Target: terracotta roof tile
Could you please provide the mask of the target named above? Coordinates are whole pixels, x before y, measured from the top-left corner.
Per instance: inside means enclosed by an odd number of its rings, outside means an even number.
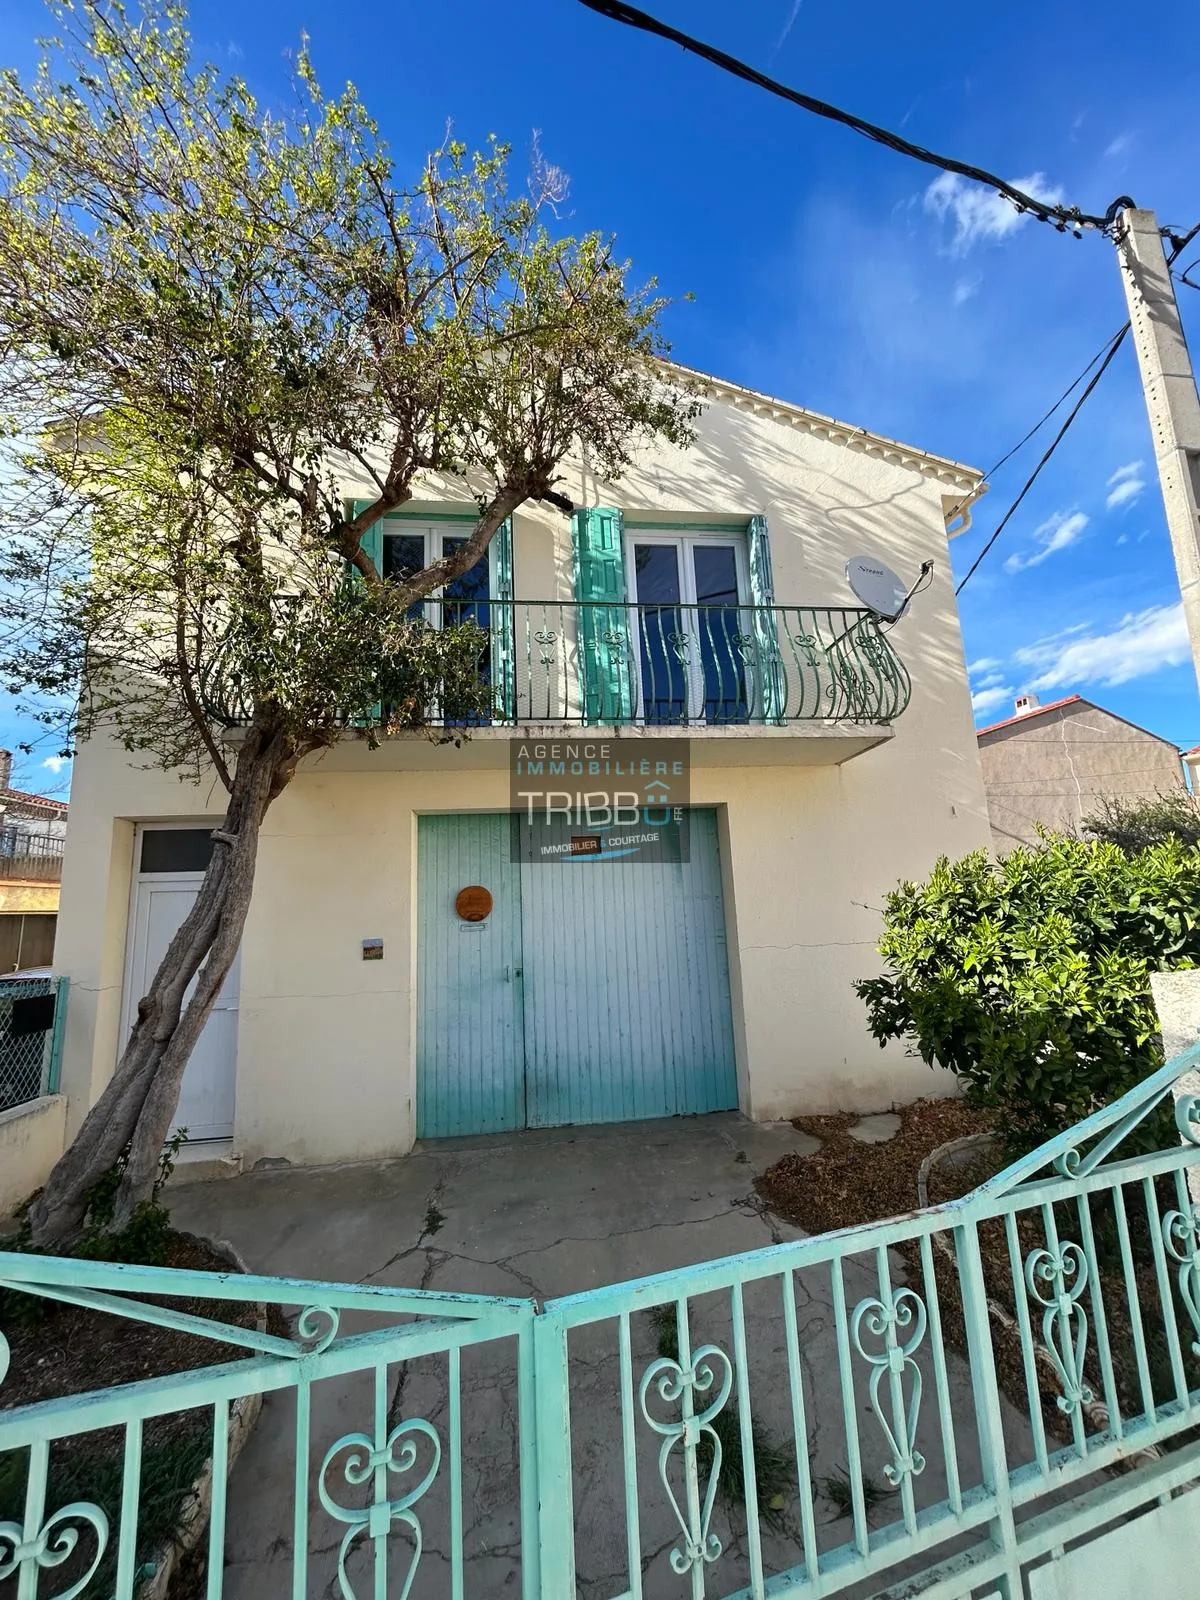
[[[0,788],[0,804],[10,801],[20,803],[44,805],[63,812],[67,812],[69,808],[68,802],[63,801],[25,791],[8,788]]]
[[[1027,722],[1043,714],[1082,700],[1082,696],[1074,694],[1023,713],[1015,714],[1003,720],[976,730],[977,737],[1020,722]]]

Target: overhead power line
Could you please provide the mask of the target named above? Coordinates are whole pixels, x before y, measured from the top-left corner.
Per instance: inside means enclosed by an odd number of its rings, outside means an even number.
[[[1102,361],[1057,434],[963,578],[954,591],[958,596],[994,545],[1067,432],[1112,360],[1131,327],[1127,321],[1088,365],[1055,405],[1017,446],[1013,447],[985,477],[985,481],[1039,429],[1103,355]],[[1167,266],[1171,268],[1190,242],[1200,231],[1200,221],[1181,237],[1171,234],[1172,248],[1167,255]]]
[[[1041,221],[1053,223],[1060,231],[1072,230],[1079,237],[1085,227],[1108,234],[1119,210],[1133,202],[1123,195],[1102,216],[1085,213],[1077,207],[1048,202],[1026,192],[986,170],[931,151],[873,123],[779,82],[726,52],[705,43],[620,0],[580,0],[583,5],[606,18],[668,40],[737,77],[820,116],[836,122],[892,150],[949,173],[953,173],[993,188],[1010,200],[1019,212],[1028,212]]]
[[[1000,521],[956,589],[956,596],[960,594],[994,545],[1068,431],[1085,403],[1098,384],[1129,330],[1130,325],[1127,321],[1109,343],[1100,364],[1054,438],[1027,479],[1018,495]]]
[[[981,482],[989,482],[1002,467],[1032,439],[1059,409],[1102,357],[1119,334],[1115,333],[1096,353],[1061,395],[1015,445],[1008,450],[985,474]]]
[[[1019,505],[1036,483],[1042,470],[1066,437],[1067,431],[1085,405],[1086,400],[1103,376],[1130,328],[1127,321],[1109,342],[1104,358],[1091,376],[1091,380],[1072,408],[1040,460],[1021,487],[1021,491],[995,527],[992,536],[973,561],[965,577],[954,591],[956,595],[960,595],[976,573],[976,569],[1008,525]]]
[[[623,0],[580,0],[589,9],[606,18],[672,42],[729,73],[803,109],[847,127],[873,141],[927,165],[985,185],[1008,198],[1017,210],[1080,237],[1085,227],[1112,237],[1119,213],[1135,206],[1128,196],[1117,197],[1102,216],[1082,212],[1081,208],[1048,202],[1026,192],[982,168],[938,154],[880,126],[779,82],[735,57],[673,27]],[[1098,361],[1099,365],[1014,501],[955,590],[959,595],[993,546],[1065,436],[1130,330],[1127,321],[1034,427],[984,475],[985,482],[1038,432]],[[1183,236],[1173,227],[1159,227],[1158,232],[1172,247],[1166,259],[1169,269],[1200,230],[1200,221]],[[1189,276],[1196,262],[1181,275],[1189,287],[1200,288]]]
[[[1118,335],[1114,334],[1096,353],[1082,370],[1057,399],[1029,430],[985,472],[974,490],[958,503],[953,514],[961,513],[981,493],[983,485],[990,483],[996,473],[1032,439],[1059,409],[1107,351],[1109,346]]]

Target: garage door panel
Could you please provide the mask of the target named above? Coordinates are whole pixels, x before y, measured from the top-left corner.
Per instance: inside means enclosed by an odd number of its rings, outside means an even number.
[[[627,864],[590,858],[559,861],[527,869],[523,897],[526,963],[526,1044],[529,1108],[531,1125],[602,1122],[671,1114],[672,1084],[662,1067],[672,1056],[669,1009],[661,1003],[669,978],[663,948],[674,944],[667,927],[668,896],[664,895],[661,876],[678,868],[644,865],[632,870]]]
[[[683,922],[686,969],[680,988],[696,1002],[682,1007],[682,1024],[686,1032],[685,1056],[695,1061],[702,1076],[705,1108],[726,1109],[738,1105],[727,943],[716,817],[713,811],[693,812],[691,862],[685,867],[688,913]]]
[[[438,1137],[518,1129],[525,1125],[524,1047],[522,1038],[520,869],[509,860],[509,818],[491,813],[422,817],[419,822],[418,904],[420,965],[417,997],[418,1137]],[[454,903],[459,889],[475,884],[486,886],[493,895],[493,913],[481,923],[467,923],[457,915]]]
[[[420,879],[422,943],[420,955],[418,1049],[420,1132],[426,1136],[510,1128],[620,1121],[734,1108],[738,1101],[715,813],[701,810],[691,814],[691,858],[688,864],[563,855],[518,868],[508,861],[508,817],[422,818]],[[450,932],[454,891],[469,881],[492,888],[496,903],[487,935]],[[498,987],[494,969],[505,962],[524,971],[519,984]],[[459,1012],[468,990],[477,1002]],[[524,1014],[512,1019],[514,1000]]]
[[[525,869],[522,898],[525,962],[527,1109],[531,1126],[628,1120],[733,1108],[737,1100],[723,908],[715,813],[700,809],[691,813],[691,861],[679,863],[562,855]]]

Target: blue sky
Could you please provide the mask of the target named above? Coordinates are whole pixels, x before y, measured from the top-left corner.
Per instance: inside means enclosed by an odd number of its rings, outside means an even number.
[[[1093,234],[1079,242],[1026,220],[984,192],[937,180],[937,174],[764,95],[666,44],[602,20],[572,0],[462,0],[451,6],[404,0],[193,0],[193,29],[202,52],[230,62],[265,100],[288,92],[285,54],[306,29],[326,88],[352,77],[384,127],[402,173],[439,139],[448,118],[471,144],[494,132],[524,152],[537,128],[545,155],[571,175],[566,225],[614,229],[622,249],[676,297],[666,328],[681,361],[985,468],[1015,443],[1124,319],[1126,309],[1111,245]],[[1112,0],[1009,0],[1003,7],[818,0],[642,0],[659,15],[798,86],[940,149],[1100,212],[1121,192],[1185,229],[1200,217],[1195,108],[1200,102],[1200,6],[1171,0],[1149,28]],[[981,724],[1005,716],[1015,691],[1034,687],[1044,700],[1079,691],[1186,747],[1200,742],[1200,714],[1132,349],[1125,346],[1048,469],[964,594],[961,613]],[[953,553],[961,575],[1037,458],[1031,445],[1000,474]],[[0,64],[28,68],[45,15],[37,0],[6,0],[0,18]],[[1180,290],[1194,351],[1200,350],[1200,292]],[[26,781],[53,781],[38,752],[21,771]],[[0,740],[12,743],[21,731],[0,713]]]

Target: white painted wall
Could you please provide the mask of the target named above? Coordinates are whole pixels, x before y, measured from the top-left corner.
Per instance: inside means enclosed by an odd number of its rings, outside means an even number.
[[[67,1101],[62,1095],[44,1096],[25,1105],[0,1112],[0,1218],[4,1217],[42,1185],[63,1148]]]
[[[896,1046],[882,1052],[870,1037],[851,981],[875,971],[881,900],[899,878],[922,876],[941,852],[954,856],[988,844],[987,818],[944,531],[943,496],[967,488],[722,402],[707,408],[694,450],[656,449],[618,486],[595,483],[583,462],[573,463],[562,488],[578,503],[616,504],[631,514],[732,519],[767,514],[778,603],[852,605],[842,569],[848,554],[873,554],[914,577],[922,559],[934,559],[937,577],[894,636],[913,678],[913,699],[890,741],[842,765],[707,766],[703,736],[692,741],[692,800],[720,808],[742,1107],[757,1119],[832,1109],[872,1109],[954,1087]],[[412,1143],[414,1115],[415,837],[420,812],[508,809],[507,771],[480,766],[482,740],[459,751],[389,740],[374,753],[355,740],[307,763],[268,815],[243,953],[235,1146],[251,1161],[263,1155],[322,1162],[401,1153]],[[114,745],[95,739],[76,759],[55,968],[72,978],[62,1080],[73,1130],[109,1075],[116,1057],[134,821],[217,817],[221,790],[135,769]],[[572,598],[568,519],[537,506],[514,519],[517,598]],[[386,941],[383,961],[363,963],[360,944],[372,936]],[[453,488],[438,483],[422,490],[421,505],[444,505]],[[417,754],[434,770],[411,770]]]

